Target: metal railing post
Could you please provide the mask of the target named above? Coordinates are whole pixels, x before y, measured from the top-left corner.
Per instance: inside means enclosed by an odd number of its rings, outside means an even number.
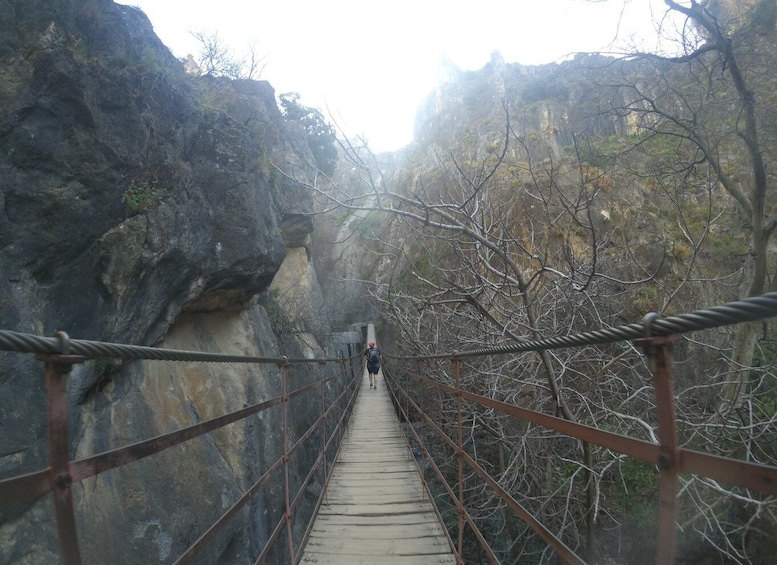
[[[410,442],[410,431],[413,426],[413,419],[410,413],[410,403],[411,387],[414,379],[405,374],[405,391],[402,396],[402,400],[405,405],[405,416],[408,433],[408,445]],[[419,467],[421,475],[421,479],[426,487],[423,494],[425,499],[428,493],[429,501],[435,502],[426,480],[426,475],[424,471],[426,464],[423,468]],[[421,405],[425,411],[427,408],[424,402],[422,385],[420,383],[416,385],[419,390],[415,396]],[[415,365],[416,375],[421,376],[421,361],[416,358]],[[425,459],[427,456],[424,450],[422,453]],[[423,448],[423,445],[418,446]]]
[[[82,564],[78,540],[71,486],[73,481],[70,469],[67,402],[66,377],[71,372],[73,364],[84,362],[82,356],[69,355],[69,337],[63,332],[56,332],[62,344],[62,355],[52,355],[38,354],[37,358],[45,362],[46,372],[48,441],[49,445],[49,464],[50,480],[53,487],[52,494],[60,551],[63,565],[78,565]]]
[[[661,472],[659,492],[659,510],[657,548],[655,560],[656,564],[661,565],[674,563],[676,550],[676,527],[678,510],[677,497],[678,486],[677,465],[678,442],[676,424],[676,412],[671,373],[672,353],[672,345],[678,338],[674,336],[654,338],[650,336],[650,324],[657,316],[650,313],[645,319],[647,338],[639,341],[649,359],[655,391],[659,441],[661,446],[657,464]]]
[[[288,417],[288,403],[287,382],[289,365],[288,361],[284,356],[284,362],[280,365],[282,386],[283,454],[284,476],[285,513],[284,518],[286,525],[291,563],[296,563],[291,520],[290,482],[289,471],[289,440]]]
[[[420,394],[420,404],[427,413],[428,411],[427,387],[420,383],[416,386],[418,386]],[[422,376],[422,369],[421,360],[417,359],[415,362],[416,369],[416,373],[419,377]],[[409,400],[410,399],[406,398],[406,403],[408,412],[409,414]],[[409,384],[408,387],[409,390]]]
[[[324,495],[326,498],[328,489],[327,488],[328,469],[327,460],[327,443],[328,439],[327,432],[327,416],[326,393],[326,385],[321,385],[321,400],[322,438],[322,447],[321,456],[323,464],[323,478],[322,482],[324,490]],[[321,369],[320,373],[320,377],[322,381],[326,378],[325,370],[326,362],[322,361],[318,364]]]
[[[465,520],[464,515],[464,500],[463,467],[464,463],[463,454],[463,435],[462,412],[462,394],[460,374],[460,361],[455,352],[452,361],[454,374],[456,394],[457,428],[457,443],[458,473],[459,488],[458,489],[459,498],[458,503],[458,539],[457,562],[463,565],[463,540],[464,524]]]

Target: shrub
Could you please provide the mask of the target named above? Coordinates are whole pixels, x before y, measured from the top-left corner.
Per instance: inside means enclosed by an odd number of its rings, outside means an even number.
[[[128,188],[122,197],[122,203],[126,205],[130,215],[133,215],[145,212],[157,206],[162,198],[160,191],[153,185],[146,182],[137,183],[133,181]]]

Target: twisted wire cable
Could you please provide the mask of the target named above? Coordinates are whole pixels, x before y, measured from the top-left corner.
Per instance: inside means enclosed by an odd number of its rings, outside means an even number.
[[[128,360],[153,360],[260,364],[323,363],[331,361],[342,361],[342,359],[311,359],[307,358],[295,359],[284,357],[262,357],[231,355],[130,345],[84,340],[71,339],[65,337],[44,337],[0,329],[0,351],[9,351],[57,355],[62,354],[79,355],[90,358],[108,358]]]
[[[752,297],[718,306],[665,318],[658,317],[653,313],[647,315],[642,323],[636,323],[586,332],[527,341],[516,344],[418,357],[400,357],[404,359],[444,359],[482,356],[548,350],[575,346],[600,345],[622,341],[628,341],[651,337],[663,337],[747,322],[761,320],[777,316],[777,292],[771,292],[758,296]]]

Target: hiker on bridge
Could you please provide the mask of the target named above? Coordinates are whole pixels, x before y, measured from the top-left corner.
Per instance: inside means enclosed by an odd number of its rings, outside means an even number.
[[[375,342],[370,341],[364,354],[364,358],[369,375],[370,385],[370,389],[377,389],[377,375],[380,369],[380,360],[381,354],[379,349],[375,347]]]

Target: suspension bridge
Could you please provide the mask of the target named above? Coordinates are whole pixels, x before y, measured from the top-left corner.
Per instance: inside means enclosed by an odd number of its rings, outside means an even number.
[[[24,475],[0,478],[0,511],[50,494],[61,562],[67,565],[84,564],[85,541],[79,538],[73,486],[87,480],[279,406],[283,409],[282,454],[214,523],[176,557],[174,563],[194,563],[226,526],[273,478],[284,477],[285,501],[276,523],[267,525],[268,537],[253,563],[348,563],[383,564],[501,562],[498,551],[479,527],[465,496],[465,482],[477,479],[530,529],[562,562],[585,563],[584,548],[573,547],[528,509],[519,492],[512,492],[482,466],[465,444],[463,429],[468,405],[484,409],[651,464],[660,475],[655,563],[669,564],[675,561],[678,527],[678,474],[692,474],[768,497],[777,495],[777,462],[732,458],[688,449],[679,443],[671,372],[672,344],[680,334],[777,317],[777,292],[673,317],[648,316],[640,323],[501,347],[426,356],[427,362],[450,362],[452,380],[443,383],[411,368],[420,360],[387,357],[376,389],[368,388],[360,349],[333,359],[299,359],[254,357],[177,350],[70,339],[64,332],[49,338],[0,329],[0,350],[35,355],[45,366],[48,413],[48,466]],[[188,362],[271,364],[278,367],[282,383],[282,394],[197,424],[78,460],[71,459],[66,379],[73,366],[88,358]],[[474,393],[461,384],[461,362],[476,357],[509,355],[615,343],[629,340],[643,350],[651,362],[656,411],[656,441],[622,435],[522,407],[505,400]],[[288,402],[307,395],[320,395],[321,414],[294,442],[289,433]],[[453,426],[440,424],[416,392],[433,390],[437,404],[447,402],[455,415]],[[299,482],[290,481],[290,465],[299,452],[315,443],[319,454]],[[288,372],[306,363],[320,366],[320,379],[289,389]],[[434,456],[414,423],[421,423],[450,449],[446,457]],[[317,480],[324,486],[312,512],[303,513],[303,492]],[[442,519],[441,504],[452,510],[453,521]],[[374,340],[374,327],[368,326],[368,337]]]
[[[322,504],[318,512],[301,559],[301,563],[338,564],[386,564],[425,565],[431,563],[456,563],[455,558],[441,520],[423,482],[384,385],[379,372],[376,388],[367,388],[366,375],[362,382],[363,392],[358,396],[345,437]],[[375,342],[374,325],[368,325],[368,342]]]

